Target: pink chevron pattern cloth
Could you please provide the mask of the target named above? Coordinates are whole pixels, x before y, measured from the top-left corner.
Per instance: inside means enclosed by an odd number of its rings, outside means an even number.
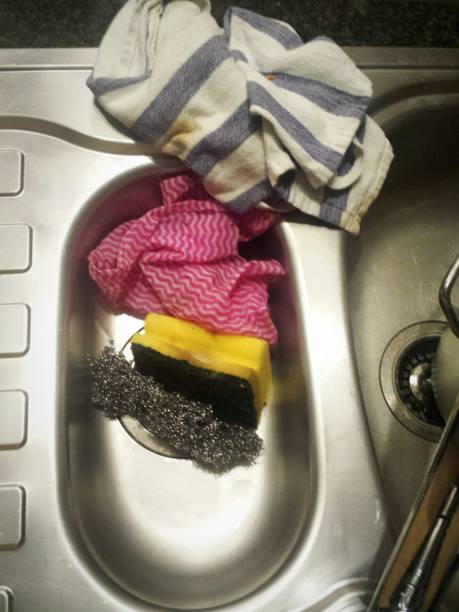
[[[255,208],[242,215],[234,214],[211,197],[196,177],[187,174],[162,180],[160,184],[164,205],[153,209],[140,218],[126,222],[114,229],[88,256],[90,274],[108,299],[114,312],[123,312],[142,318],[149,312],[161,313],[193,321],[213,331],[255,336],[275,345],[278,336],[268,311],[268,283],[282,276],[284,271],[280,263],[274,260],[246,260],[238,254],[238,242],[251,240],[279,221],[278,213]]]

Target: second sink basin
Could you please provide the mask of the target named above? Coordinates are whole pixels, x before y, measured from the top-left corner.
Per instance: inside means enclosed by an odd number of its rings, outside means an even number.
[[[404,390],[397,387],[397,360],[403,357],[403,350],[412,346],[411,358],[420,362],[408,364],[411,374],[411,384],[416,395],[416,373],[421,371],[426,349],[426,340],[437,337],[445,325],[438,299],[439,286],[446,271],[459,251],[459,106],[449,105],[445,95],[443,108],[438,102],[432,110],[425,104],[419,104],[419,108],[399,115],[389,134],[395,153],[395,159],[387,181],[379,198],[368,214],[359,237],[348,241],[347,260],[351,320],[361,387],[393,525],[398,533],[419,488],[442,428],[435,424],[427,425],[405,406],[413,397],[403,401]],[[386,368],[385,358],[395,362]]]

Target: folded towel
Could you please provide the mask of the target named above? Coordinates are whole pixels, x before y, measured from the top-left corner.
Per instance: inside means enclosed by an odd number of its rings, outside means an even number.
[[[113,230],[88,256],[90,275],[103,291],[115,312],[126,312],[143,319],[149,312],[168,314],[178,318],[193,321],[212,331],[254,336],[273,344],[277,341],[277,333],[269,315],[267,284],[285,274],[281,264],[274,260],[246,260],[238,254],[238,242],[253,239],[280,220],[279,214],[263,209],[254,209],[242,215],[235,214],[217,202],[207,194],[196,177],[184,175],[162,180],[161,187],[164,205],[148,212],[140,218],[124,223]]]
[[[382,131],[366,114],[371,94],[371,83],[338,46],[323,36],[304,44],[290,25],[233,7],[226,12],[223,31],[210,14],[210,3],[206,0],[129,0],[114,19],[101,44],[93,73],[87,82],[101,106],[130,130],[134,136],[151,144],[152,151],[175,155],[202,177],[207,192],[240,214],[259,201],[280,198],[303,211],[357,234],[362,217],[379,192],[392,159],[392,150]]]

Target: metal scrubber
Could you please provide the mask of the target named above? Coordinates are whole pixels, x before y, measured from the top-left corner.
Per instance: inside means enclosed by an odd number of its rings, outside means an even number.
[[[91,397],[92,405],[103,412],[108,419],[116,419],[128,414],[137,419],[146,429],[178,451],[187,454],[193,459],[220,472],[224,472],[238,465],[252,464],[262,449],[263,443],[255,431],[237,424],[220,421],[216,418],[211,404],[188,399],[180,393],[168,391],[150,376],[143,376],[134,370],[124,356],[116,351],[112,345],[107,345],[95,359],[89,359],[90,368],[93,382]]]

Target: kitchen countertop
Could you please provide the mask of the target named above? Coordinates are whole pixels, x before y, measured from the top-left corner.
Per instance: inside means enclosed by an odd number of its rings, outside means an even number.
[[[459,47],[459,1],[434,0],[329,0],[238,0],[233,4],[261,12],[266,15],[288,21],[306,41],[319,34],[330,36],[340,45],[372,46]],[[39,3],[34,0],[0,0],[0,48],[61,47],[97,47],[111,19],[125,0],[43,0]],[[225,9],[233,3],[222,0],[213,0],[213,11],[220,22]]]

